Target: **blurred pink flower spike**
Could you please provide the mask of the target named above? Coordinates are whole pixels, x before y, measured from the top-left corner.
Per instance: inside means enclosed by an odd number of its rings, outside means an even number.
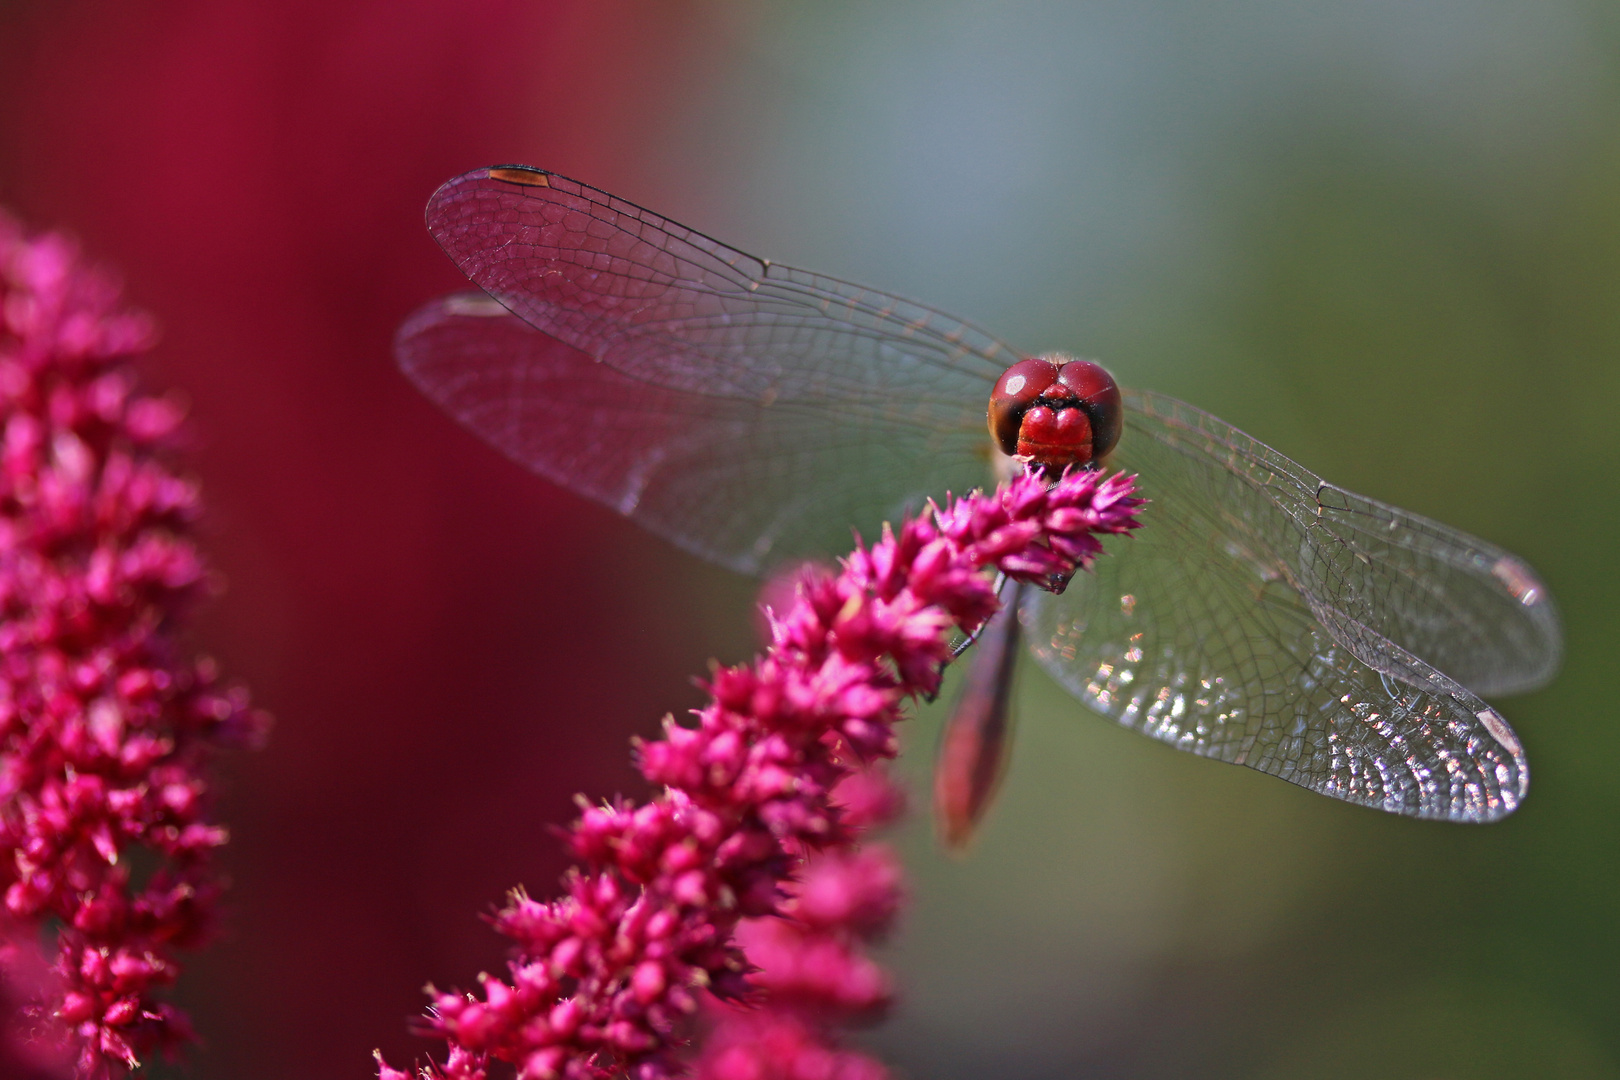
[[[42,1005],[59,985],[50,970],[49,962],[39,945],[37,928],[0,915],[0,1022],[0,1075],[10,1080],[63,1080],[72,1075],[74,1055],[62,1036],[62,1028],[49,1022],[41,1023]]]
[[[35,1061],[53,1044],[70,1056],[80,1080],[116,1077],[194,1037],[182,1013],[154,995],[178,975],[175,949],[200,943],[210,926],[220,885],[210,863],[227,832],[207,818],[208,789],[201,770],[217,745],[256,743],[266,722],[239,690],[220,688],[211,661],[183,659],[174,637],[179,616],[206,588],[206,569],[190,537],[200,507],[196,488],[167,469],[158,455],[173,442],[183,416],[172,401],[138,394],[126,365],[155,337],[150,319],[121,308],[117,285],[82,262],[75,247],[61,236],[26,237],[12,220],[0,214],[0,850],[0,878],[13,946],[0,953],[5,998],[20,1002]],[[45,978],[29,971],[21,936],[35,937],[43,925],[56,925],[53,961]]]
[[[482,975],[480,994],[434,992],[424,1027],[450,1044],[446,1061],[421,1068],[422,1077],[484,1080],[493,1061],[507,1062],[523,1080],[603,1078],[621,1074],[653,1080],[682,1074],[680,1053],[705,989],[714,997],[712,1036],[697,1056],[698,1075],[715,1080],[816,1075],[852,1080],[884,1076],[882,1065],[833,1043],[834,1025],[882,1010],[889,996],[888,980],[859,947],[888,924],[899,902],[899,869],[886,849],[857,847],[861,834],[896,811],[897,798],[871,766],[897,752],[895,732],[905,698],[937,692],[952,630],[974,631],[999,608],[986,568],[1056,590],[1102,550],[1098,536],[1135,529],[1134,478],[1081,471],[1049,483],[1020,476],[991,493],[954,500],[852,552],[837,574],[811,572],[801,580],[793,606],[771,619],[771,649],[751,665],[717,670],[708,688],[713,698],[688,728],[666,719],[664,739],[637,747],[640,770],[662,793],[644,806],[623,801],[586,809],[568,836],[581,866],[566,876],[564,896],[544,903],[517,891],[492,921],[515,942],[506,979]],[[406,1074],[379,1060],[380,1080],[405,1080]]]

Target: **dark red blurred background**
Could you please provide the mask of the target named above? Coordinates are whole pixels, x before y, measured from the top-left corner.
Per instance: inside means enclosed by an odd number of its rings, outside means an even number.
[[[131,299],[158,315],[167,332],[145,371],[152,385],[181,387],[192,401],[198,470],[211,508],[204,545],[229,587],[198,619],[198,639],[279,718],[268,750],[224,762],[222,812],[235,837],[225,861],[233,878],[225,940],[193,961],[180,992],[205,1038],[193,1075],[325,1078],[368,1076],[373,1045],[401,1064],[429,1045],[405,1033],[428,978],[451,984],[501,962],[499,942],[476,918],[514,882],[548,892],[563,863],[545,825],[568,819],[572,792],[636,791],[625,739],[682,701],[704,646],[672,631],[679,616],[652,579],[667,549],[499,458],[435,411],[392,368],[390,335],[413,306],[462,282],[420,225],[424,201],[443,180],[478,165],[523,160],[629,190],[638,186],[638,147],[657,136],[671,81],[701,75],[705,23],[688,5],[518,0],[131,4],[88,2],[0,5],[0,200],[36,227],[64,227],[124,274]]]

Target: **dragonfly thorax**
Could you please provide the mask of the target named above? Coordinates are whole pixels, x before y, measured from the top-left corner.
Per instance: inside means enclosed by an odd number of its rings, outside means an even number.
[[[1000,450],[1029,464],[1056,471],[1071,465],[1087,466],[1106,456],[1118,441],[1122,424],[1121,392],[1107,371],[1093,362],[1054,355],[1023,360],[1007,369],[996,383],[989,400],[987,424]]]

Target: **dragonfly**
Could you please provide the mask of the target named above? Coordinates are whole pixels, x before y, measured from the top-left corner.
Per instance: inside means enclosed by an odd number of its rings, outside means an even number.
[[[1334,798],[1416,818],[1485,823],[1510,814],[1526,796],[1529,772],[1519,737],[1484,697],[1525,692],[1547,683],[1560,663],[1561,623],[1546,586],[1526,562],[1489,542],[1335,485],[1205,411],[1153,391],[1119,388],[1097,364],[1018,351],[975,325],[913,301],[748,254],[604,191],[545,170],[513,165],[478,169],[444,183],[426,207],[428,230],[478,289],[437,299],[412,315],[397,332],[396,357],[410,380],[466,427],[546,479],[605,505],[698,557],[748,575],[847,549],[852,528],[867,535],[947,492],[980,489],[1010,463],[1033,468],[1030,443],[1057,443],[1075,464],[1134,472],[1146,504],[1134,535],[1109,540],[1108,554],[1059,594],[1013,588],[999,620],[981,635],[964,701],[943,742],[939,804],[965,829],[982,810],[1001,766],[1011,662],[1021,638],[1042,669],[1094,712],[1185,751],[1257,770]]]

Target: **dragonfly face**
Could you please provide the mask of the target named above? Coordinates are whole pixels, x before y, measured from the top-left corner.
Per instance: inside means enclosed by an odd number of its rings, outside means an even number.
[[[1119,388],[1107,371],[1093,362],[1055,355],[1019,361],[1002,374],[991,391],[987,413],[991,437],[1004,454],[1055,474],[1069,466],[1088,466],[1105,457],[1118,441],[1124,419]]]
[[[1057,596],[1031,591],[1018,609],[1027,646],[1050,675],[1098,713],[1182,749],[1264,771],[1330,796],[1416,817],[1488,821],[1514,810],[1527,790],[1528,768],[1512,728],[1479,696],[1532,690],[1552,677],[1562,645],[1558,617],[1545,587],[1525,562],[1484,540],[1337,487],[1216,417],[1158,393],[1118,388],[1097,365],[1018,351],[977,327],[912,301],[752,256],[600,190],[541,170],[512,166],[474,171],[445,184],[428,204],[428,228],[483,293],[432,302],[402,326],[395,346],[403,369],[426,393],[473,430],[541,475],[611,507],[696,555],[747,574],[847,548],[852,525],[865,534],[945,493],[984,485],[986,408],[995,445],[1036,465],[1108,464],[1139,475],[1143,526]]]

